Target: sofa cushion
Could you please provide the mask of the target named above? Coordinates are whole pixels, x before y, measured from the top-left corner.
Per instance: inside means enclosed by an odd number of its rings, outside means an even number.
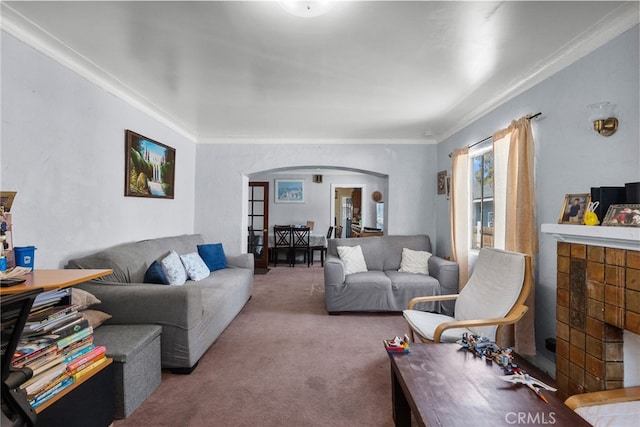
[[[156,259],[149,267],[145,273],[144,279],[144,283],[169,285],[169,281],[160,263]]]
[[[226,256],[223,248],[222,243],[216,243],[214,244],[206,244],[198,245],[197,249],[199,254],[211,272],[222,269],[227,268]]]
[[[381,240],[381,237],[369,237],[367,238],[354,238],[332,239],[328,240],[328,254],[336,256],[339,256],[337,249],[338,246],[360,246],[367,266],[367,270],[383,270],[384,260],[384,252],[383,247],[384,241]]]
[[[419,296],[437,295],[437,293],[432,294],[426,292],[426,288],[432,288],[439,290],[440,286],[438,280],[430,275],[426,275],[402,272],[398,271],[391,270],[383,272],[389,277],[393,285],[393,288],[414,287],[417,289],[421,289],[424,294]]]
[[[172,250],[166,257],[161,260],[163,270],[167,277],[170,285],[182,285],[186,282],[187,278],[187,274],[178,254]]]
[[[407,248],[403,248],[402,253],[402,258],[399,270],[397,271],[402,272],[429,275],[428,263],[429,259],[432,255],[431,253],[424,251],[417,251]]]
[[[180,258],[184,266],[190,280],[198,281],[203,279],[209,276],[210,271],[205,263],[196,251],[188,254],[180,255]]]
[[[365,285],[371,287],[379,287],[387,289],[391,289],[391,281],[387,275],[386,276],[384,272],[375,270],[357,273],[346,276],[345,283],[348,287],[353,287],[353,285]]]
[[[345,273],[346,275],[368,271],[366,262],[363,255],[361,246],[358,245],[354,246],[340,246],[337,248],[340,258],[343,262],[345,266]]]
[[[432,253],[432,250],[429,237],[425,235],[400,235],[398,236],[385,236],[381,237],[381,245],[383,249],[382,257],[383,263],[383,270],[399,270],[402,259],[402,252],[404,248],[407,248],[416,251],[424,251]]]

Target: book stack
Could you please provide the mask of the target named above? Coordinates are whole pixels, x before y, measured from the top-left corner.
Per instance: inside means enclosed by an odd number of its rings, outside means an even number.
[[[30,368],[33,372],[33,377],[20,386],[32,407],[38,407],[84,376],[89,374],[106,362],[106,347],[93,345],[93,330],[76,305],[57,305],[62,299],[49,295],[35,302],[23,331],[20,342],[12,360],[13,368]]]

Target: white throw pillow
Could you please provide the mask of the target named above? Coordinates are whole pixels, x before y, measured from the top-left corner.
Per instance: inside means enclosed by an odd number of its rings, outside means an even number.
[[[210,273],[209,269],[203,260],[198,253],[194,252],[179,256],[185,268],[188,275],[191,280],[198,281],[208,277]]]
[[[182,285],[186,282],[187,278],[187,274],[178,254],[175,251],[171,251],[166,257],[161,260],[161,264],[170,285]]]
[[[364,272],[368,271],[367,266],[362,252],[361,245],[355,246],[338,246],[337,249],[340,258],[343,262],[345,266],[345,274],[351,274],[360,272]]]
[[[402,254],[402,258],[399,272],[404,272],[429,275],[428,262],[432,254],[425,251],[417,251],[406,248],[403,248]]]

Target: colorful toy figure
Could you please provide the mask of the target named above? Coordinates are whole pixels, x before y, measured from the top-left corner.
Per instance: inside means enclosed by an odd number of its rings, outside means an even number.
[[[393,339],[387,340],[382,340],[388,353],[410,353],[410,344],[409,346],[410,341],[409,337],[405,334],[401,340],[397,335]]]
[[[480,337],[474,334],[463,333],[461,338],[457,343],[478,357],[490,363],[494,361],[501,366],[505,374],[499,378],[508,382],[525,384],[529,388],[536,393],[537,396],[546,403],[548,402],[541,390],[543,388],[550,391],[556,391],[556,389],[530,376],[514,362],[513,353],[512,349],[508,348],[502,349],[494,342],[485,337]]]

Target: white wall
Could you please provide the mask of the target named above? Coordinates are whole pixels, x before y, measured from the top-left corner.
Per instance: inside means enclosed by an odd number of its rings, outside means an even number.
[[[302,173],[294,175],[282,173],[256,174],[250,177],[250,181],[265,181],[269,183],[269,230],[276,224],[305,224],[307,220],[314,221],[314,232],[326,233],[330,225],[334,225],[333,219],[335,215],[331,210],[331,202],[334,197],[332,190],[332,185],[347,187],[353,184],[364,185],[366,190],[362,198],[362,202],[366,207],[366,217],[363,224],[368,227],[375,227],[376,221],[376,207],[370,196],[373,191],[380,191],[384,196],[387,191],[387,178],[363,174],[344,175],[336,174],[324,174],[322,170],[313,169],[306,174]],[[305,183],[305,203],[276,203],[274,189],[276,179],[303,179]],[[323,183],[313,183],[313,174],[323,174],[323,179]]]
[[[475,142],[508,125],[512,119],[540,111],[544,114],[541,119],[533,122],[533,130],[536,143],[537,215],[538,224],[557,223],[565,193],[588,193],[592,186],[611,186],[640,181],[639,89],[639,32],[638,25],[612,41],[488,114],[438,145],[438,168],[450,170],[449,153],[455,148]],[[554,356],[544,349],[544,338],[555,337],[556,275],[556,242],[549,236],[540,233],[540,247],[537,265],[536,304],[536,329],[538,353],[550,358]],[[594,132],[587,121],[586,106],[599,101],[609,101],[618,104],[619,130],[615,135],[605,138]],[[449,208],[444,198],[438,198],[437,217],[437,241],[440,254],[450,253]]]
[[[247,176],[260,172],[280,168],[313,166],[347,168],[365,170],[388,176],[388,194],[384,194],[387,210],[387,230],[389,234],[404,234],[423,233],[435,236],[435,204],[436,180],[435,145],[347,144],[340,144],[198,144],[196,155],[196,197],[195,230],[215,241],[221,241],[230,252],[246,250]],[[315,184],[307,183],[306,188]]]
[[[37,268],[60,268],[70,258],[123,242],[193,232],[195,144],[110,94],[9,35],[2,33],[2,71],[1,190],[18,192],[13,208],[14,244],[18,246],[36,245],[35,264]],[[176,149],[176,179],[175,200],[124,197],[124,131],[128,128]]]

